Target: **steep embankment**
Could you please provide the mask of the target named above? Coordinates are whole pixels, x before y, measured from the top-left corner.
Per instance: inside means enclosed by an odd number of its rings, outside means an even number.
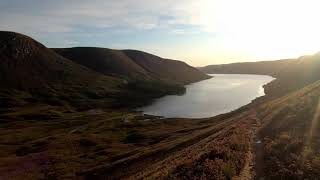
[[[53,49],[57,53],[77,63],[85,66],[93,70],[107,75],[116,76],[132,81],[142,80],[147,81],[161,81],[171,83],[186,84],[210,78],[207,75],[181,61],[178,61],[166,59],[144,52],[133,50],[115,50],[103,48],[97,48],[79,47],[77,48]]]
[[[277,78],[276,80],[266,86],[265,89],[267,97],[271,98],[280,97],[285,94],[299,89],[320,79],[320,74],[318,73],[320,70],[320,52],[312,56],[303,56],[297,59],[290,59],[273,61],[253,62],[239,63],[220,65],[212,65],[200,68],[199,69],[204,72],[209,73],[215,73],[238,74],[257,74],[270,75]]]

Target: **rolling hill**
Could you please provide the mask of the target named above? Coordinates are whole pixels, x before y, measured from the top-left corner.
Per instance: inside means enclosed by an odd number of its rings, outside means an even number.
[[[153,99],[168,94],[182,93],[184,89],[183,85],[208,78],[210,77],[196,69],[182,62],[163,59],[156,56],[141,52],[135,55],[139,51],[124,51],[96,48],[49,49],[40,43],[27,36],[18,33],[1,31],[0,36],[0,107],[9,107],[27,104],[37,102],[43,102],[56,105],[72,104],[74,106],[87,108],[101,105],[106,106],[117,106],[140,105],[149,102]],[[185,71],[187,75],[178,74]]]
[[[195,82],[199,80],[200,79],[202,80],[210,78],[208,75],[204,74],[198,72],[199,70],[186,64],[186,63],[180,61],[160,58],[160,57],[147,53],[139,51],[131,50],[124,50],[123,52],[129,57],[137,64],[148,72],[149,72],[151,77],[167,81],[179,82],[183,84],[187,84]]]
[[[184,62],[166,59],[144,52],[133,50],[115,50],[104,48],[77,47],[77,48],[52,49],[57,53],[79,64],[106,75],[124,78],[130,81],[144,80],[149,81],[164,81],[170,83],[186,84],[209,78],[209,77],[195,68],[188,65]]]
[[[0,63],[1,73],[0,80],[2,88],[13,88],[25,90],[28,89],[57,87],[62,85],[83,84],[88,84],[94,79],[107,78],[83,66],[81,66],[59,55],[29,37],[23,35],[10,32],[0,32],[1,49],[0,50]],[[107,80],[114,80],[117,78],[110,78]]]
[[[123,85],[122,79],[103,75],[71,61],[59,55],[31,38],[21,34],[10,32],[0,32],[0,40],[1,44],[0,53],[0,83],[1,107],[11,106],[15,106],[19,104],[31,103],[40,101],[43,102],[57,104],[64,104],[65,101],[70,102],[79,102],[86,101],[90,99],[99,98],[112,99],[108,96],[114,92],[118,91],[118,87]]]

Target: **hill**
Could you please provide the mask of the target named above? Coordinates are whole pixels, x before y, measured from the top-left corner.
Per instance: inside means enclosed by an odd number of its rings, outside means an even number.
[[[150,65],[150,69],[135,62],[141,62],[139,58],[132,59],[131,51],[122,51],[98,48],[50,49],[29,37],[18,33],[1,31],[0,38],[0,107],[4,108],[33,103],[47,103],[55,105],[61,105],[70,104],[77,107],[86,108],[103,105],[104,106],[138,106],[149,102],[153,99],[168,94],[184,93],[184,84],[199,81],[209,77],[198,70],[179,61],[166,60],[146,53],[139,53],[147,56],[141,58]],[[183,76],[178,72],[186,72],[190,75]],[[159,69],[155,66],[159,64]]]
[[[117,76],[129,79],[146,79],[144,80],[150,79],[147,72],[142,68],[135,63],[127,56],[122,51],[103,48],[81,47],[75,48],[65,48],[57,49],[59,48],[52,49],[57,53],[64,57],[69,59],[77,63],[87,67],[95,71],[106,75]]]
[[[10,32],[0,32],[0,70],[1,74],[0,79],[1,103],[3,106],[8,105],[16,100],[20,103],[37,101],[40,100],[51,101],[54,103],[60,103],[57,101],[80,101],[83,99],[92,98],[92,96],[102,97],[106,97],[111,93],[117,90],[117,87],[124,83],[118,78],[103,75],[93,71],[85,67],[75,63],[59,55],[31,38],[21,34]]]
[[[77,48],[52,49],[57,53],[77,63],[85,66],[93,70],[107,75],[120,77],[132,81],[142,80],[149,81],[164,81],[170,83],[186,84],[209,78],[209,77],[195,68],[188,65],[184,62],[166,59],[144,52],[133,50],[115,50],[104,48],[77,47]]]
[[[41,88],[61,85],[62,83],[67,85],[72,84],[81,83],[83,84],[87,83],[94,78],[99,79],[100,74],[96,73],[65,58],[57,54],[29,37],[23,35],[10,32],[0,32],[0,39],[1,43],[0,56],[1,80],[1,87],[15,88],[24,90],[27,89]]]
[[[167,81],[173,81],[178,82],[183,84],[187,84],[202,80],[210,78],[210,76],[204,74],[197,69],[188,65],[184,62],[179,61],[175,60],[165,59],[159,57],[151,54],[139,51],[133,50],[124,50],[123,52],[129,57],[137,64],[148,72],[149,72],[151,77]]]
[[[269,75],[278,78],[269,84],[265,87],[266,94],[270,97],[279,97],[293,91],[303,87],[316,81],[320,79],[320,74],[318,73],[320,69],[320,53],[310,56],[303,56],[299,58],[295,59],[289,59],[272,61],[252,62],[237,63],[220,65],[211,65],[204,67],[198,68],[202,71],[206,73],[214,73],[221,74],[219,73],[234,74],[252,74]]]

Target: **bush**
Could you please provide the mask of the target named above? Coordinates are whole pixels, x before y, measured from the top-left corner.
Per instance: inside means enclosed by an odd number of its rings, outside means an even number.
[[[227,180],[231,180],[233,176],[237,175],[236,174],[236,171],[234,166],[230,164],[228,164],[223,167],[223,172],[225,176],[225,177]]]
[[[97,145],[97,143],[89,139],[83,138],[79,140],[79,145],[83,147],[92,147]]]
[[[123,142],[126,143],[136,143],[140,142],[145,139],[145,136],[144,135],[140,133],[135,131],[131,131],[131,133],[130,131],[124,139]]]

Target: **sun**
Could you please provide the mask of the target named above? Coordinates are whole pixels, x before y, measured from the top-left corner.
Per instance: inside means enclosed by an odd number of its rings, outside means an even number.
[[[227,49],[229,53],[236,52],[240,52],[256,59],[274,59],[300,56],[306,54],[312,54],[320,50],[320,23],[318,23],[318,7],[320,7],[320,1],[312,0],[270,0],[266,1],[246,0],[239,1],[237,0],[204,0],[198,7],[198,13],[194,20],[204,27],[207,31],[218,34],[222,40],[222,49]]]

